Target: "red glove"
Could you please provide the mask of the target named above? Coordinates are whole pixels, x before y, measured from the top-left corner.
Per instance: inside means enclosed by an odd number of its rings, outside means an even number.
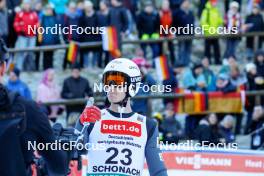
[[[86,123],[84,122],[93,123],[100,120],[101,118],[101,112],[99,108],[95,106],[90,106],[92,107],[86,107],[82,113],[80,117],[80,120],[81,124]]]

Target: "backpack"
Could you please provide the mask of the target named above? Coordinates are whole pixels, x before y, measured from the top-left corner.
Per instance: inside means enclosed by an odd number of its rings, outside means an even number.
[[[16,101],[19,93],[9,92],[4,88],[2,87],[0,91],[6,91],[1,93],[7,98],[8,98],[7,105],[2,106],[0,113],[0,157],[1,155],[0,164],[0,175],[3,176],[8,175],[12,175],[16,176],[18,172],[22,176],[26,175],[26,167],[24,161],[23,153],[21,143],[21,136],[25,130],[26,126],[26,116],[25,109],[24,105]]]

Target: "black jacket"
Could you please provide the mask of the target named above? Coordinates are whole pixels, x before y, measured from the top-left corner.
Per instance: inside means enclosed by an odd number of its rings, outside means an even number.
[[[177,10],[173,13],[173,26],[176,27],[187,27],[185,26],[190,25],[193,24],[194,26],[194,21],[195,19],[193,13],[190,11],[187,13],[181,9]],[[181,34],[180,32],[179,35]]]
[[[76,79],[72,77],[68,77],[70,78],[65,79],[63,85],[62,91],[61,93],[61,97],[67,99],[81,98],[85,98],[85,96],[91,96],[93,95],[92,90],[87,79],[80,77]],[[84,107],[83,106],[75,105],[76,106],[71,106],[67,107],[67,112],[80,112],[82,111]]]
[[[160,18],[159,17],[158,13],[154,12],[150,14],[147,13],[143,11],[137,17],[137,28],[139,32],[139,37],[140,37],[144,34],[150,34],[150,35],[154,33],[159,33]]]
[[[125,32],[128,28],[128,20],[127,9],[125,7],[121,6],[117,7],[113,7],[110,9],[109,16],[109,20],[110,26],[115,26],[117,30],[118,35],[121,32]]]
[[[26,126],[25,130],[20,137],[20,144],[11,146],[0,146],[0,176],[26,176],[26,168],[29,167],[33,160],[33,151],[32,147],[28,148],[29,141],[34,142],[35,140],[37,144],[42,143],[44,144],[49,143],[53,143],[55,140],[55,138],[47,117],[40,109],[34,101],[24,99],[22,96],[18,96],[14,101],[24,106],[25,110],[26,122]],[[63,176],[67,173],[68,169],[68,165],[67,156],[65,152],[61,151],[49,150],[44,151],[38,151],[44,158],[49,169],[51,173],[48,175],[59,175]],[[5,107],[8,103],[8,97],[4,96],[4,92],[1,88],[0,95],[0,111],[5,112],[9,111]],[[3,138],[6,139],[6,143],[9,144],[13,142],[7,140],[14,140],[11,135],[10,138]],[[0,135],[2,135],[6,132],[0,130]]]
[[[92,33],[90,34],[83,33],[81,39],[79,39],[83,42],[87,42],[100,41],[101,37],[100,32],[98,27],[99,25],[99,21],[98,16],[96,12],[94,12],[94,14],[92,16],[88,16],[84,14],[80,19],[80,25],[83,29],[88,28],[90,28],[91,29],[87,31]]]
[[[247,17],[245,23],[250,24],[252,24],[252,27],[247,31],[250,32],[260,32],[264,30],[264,23],[263,18],[261,14],[257,14],[257,15],[252,14],[248,16]],[[252,37],[247,37],[246,44],[246,45],[248,48],[252,48],[253,50],[254,38]],[[263,40],[263,37],[261,37],[260,40]],[[260,45],[259,43],[259,47],[260,49]]]
[[[246,129],[246,134],[248,134],[254,132],[251,136],[251,149],[257,149],[261,147],[264,147],[264,129],[263,129],[258,132],[257,133],[256,130],[263,128],[264,124],[264,116],[262,116],[259,120],[255,121],[257,120],[252,120],[248,125]],[[259,145],[254,144],[254,139],[258,136],[260,137],[260,141]]]
[[[264,77],[264,62],[260,63],[261,62],[256,62],[257,72],[258,76]]]
[[[200,144],[202,144],[203,143],[209,145],[207,144],[213,143],[215,144],[219,143],[220,133],[219,135],[218,127],[216,126],[209,125],[209,124],[206,120],[202,120],[196,130],[196,139],[199,140]]]
[[[110,18],[109,13],[107,14],[103,14],[103,13],[99,11],[97,14],[98,16],[98,25],[101,27],[109,26],[110,22]]]

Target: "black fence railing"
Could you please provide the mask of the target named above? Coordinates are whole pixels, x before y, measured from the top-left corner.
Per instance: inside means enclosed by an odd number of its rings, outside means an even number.
[[[254,32],[250,33],[233,34],[217,35],[208,36],[200,35],[187,35],[174,37],[164,38],[153,39],[143,40],[123,40],[121,45],[130,44],[153,43],[166,43],[170,41],[179,40],[177,41],[190,40],[213,39],[214,38],[223,39],[234,38],[249,37],[253,37],[254,39],[254,49],[256,50],[260,41],[259,42],[259,37],[264,37],[264,32]],[[40,46],[36,47],[22,48],[10,48],[9,50],[10,54],[16,53],[19,52],[24,52],[29,51],[36,52],[51,51],[61,49],[65,49],[69,47],[69,44],[60,44],[58,45]],[[84,42],[78,43],[79,47],[82,48],[93,48],[100,47],[102,46],[102,42],[98,41],[99,42]]]

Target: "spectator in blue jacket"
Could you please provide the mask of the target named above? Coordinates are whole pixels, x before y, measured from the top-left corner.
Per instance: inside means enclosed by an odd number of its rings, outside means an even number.
[[[77,4],[74,2],[70,2],[68,9],[64,17],[64,27],[68,27],[70,30],[71,26],[74,28],[75,28],[79,26],[80,26],[80,15],[81,15],[77,8]],[[72,31],[63,35],[64,39],[64,40],[66,43],[70,43],[72,41],[77,41],[77,43],[80,39],[80,35],[77,32],[77,30],[72,30]],[[66,69],[68,62],[67,58],[68,52],[68,50],[65,55],[64,60],[63,68]],[[72,26],[77,26],[75,27],[74,27]]]
[[[123,37],[124,37],[128,30],[129,21],[128,18],[127,9],[124,7],[123,2],[122,0],[110,0],[111,4],[111,7],[109,13],[109,20],[110,26],[112,26],[116,27],[118,40],[119,42],[119,49],[121,49],[121,42]]]
[[[221,73],[223,74],[219,74],[219,77],[218,75],[216,85],[217,89],[215,90],[220,91],[224,93],[235,92],[237,89],[237,87],[231,83],[230,79],[228,75]]]
[[[175,71],[177,75],[177,79],[179,87],[180,88],[186,89],[194,91],[202,91],[206,90],[206,83],[205,78],[203,74],[203,68],[201,64],[195,64],[193,68],[193,72],[189,67],[185,67],[185,65],[181,63],[179,64],[177,64],[175,68]]]
[[[99,5],[100,9],[98,12],[98,23],[99,27],[106,27],[110,25],[109,13],[110,9],[109,8],[110,5],[108,1],[106,0],[102,0]],[[99,59],[98,64],[99,62],[99,67],[101,67],[106,66],[110,59],[110,55],[108,51],[104,51],[99,53]],[[103,58],[103,53],[104,55],[104,59]],[[103,63],[103,59],[104,61],[104,65]]]
[[[67,8],[68,0],[49,0],[49,3],[53,5],[55,7],[55,11],[57,15],[57,19],[60,24],[63,24],[64,16],[65,13]]]
[[[7,85],[6,84],[7,89],[10,89],[8,90],[13,91],[19,93],[19,94],[27,99],[32,99],[31,93],[28,87],[24,82],[20,80],[19,75],[20,77],[20,70],[18,68],[14,68],[10,73],[9,75],[9,79]]]
[[[188,67],[187,67],[181,63],[176,63],[175,68],[174,66],[174,71],[176,74],[176,76],[178,84],[178,88],[188,89],[192,88],[192,90],[195,86],[195,82],[196,84],[194,77],[193,77],[191,69]]]
[[[207,87],[206,89],[208,92],[213,91],[217,90],[216,89],[216,77],[213,71],[211,70],[209,60],[207,57],[205,57],[202,59],[203,71],[203,75],[204,75]]]
[[[203,68],[202,64],[195,64],[193,68],[193,77],[195,80],[195,85],[194,90],[199,91],[206,91],[207,86],[206,83],[205,77],[203,73]]]
[[[49,28],[47,27],[52,27],[56,26],[57,23],[58,25],[58,21],[56,18],[53,7],[49,4],[45,7],[44,11],[43,16],[42,14],[40,25],[45,29]],[[48,31],[43,33],[41,38],[39,38],[40,45],[44,46],[45,45],[53,45],[61,43],[60,42],[59,35],[58,33],[54,34],[50,32],[52,31]],[[53,57],[54,51],[46,51],[42,54],[44,54],[43,65],[43,69],[45,70],[49,68],[53,68]]]
[[[93,3],[90,1],[85,1],[84,4],[84,14],[81,16],[80,21],[80,27],[84,28],[89,28],[93,30],[90,32],[94,32],[90,34],[82,33],[80,41],[83,42],[97,42],[101,40],[101,35],[100,35],[98,27],[99,27],[99,21],[97,12],[94,10]],[[89,67],[91,68],[92,67],[99,66],[99,53],[101,52],[102,48],[100,47],[97,47],[93,48],[86,48],[81,50],[82,55],[81,60],[81,67],[85,67],[85,68]],[[89,56],[92,54],[92,57]]]
[[[190,1],[188,0],[183,0],[180,6],[179,10],[176,10],[173,15],[173,26],[176,27],[189,27],[194,24],[195,19],[193,13],[190,9]],[[179,48],[178,55],[178,60],[183,64],[187,66],[188,66],[191,60],[191,54],[192,40],[186,40],[182,41],[179,41],[178,44]],[[182,32],[184,31],[177,31],[177,34],[180,35],[186,35]]]

